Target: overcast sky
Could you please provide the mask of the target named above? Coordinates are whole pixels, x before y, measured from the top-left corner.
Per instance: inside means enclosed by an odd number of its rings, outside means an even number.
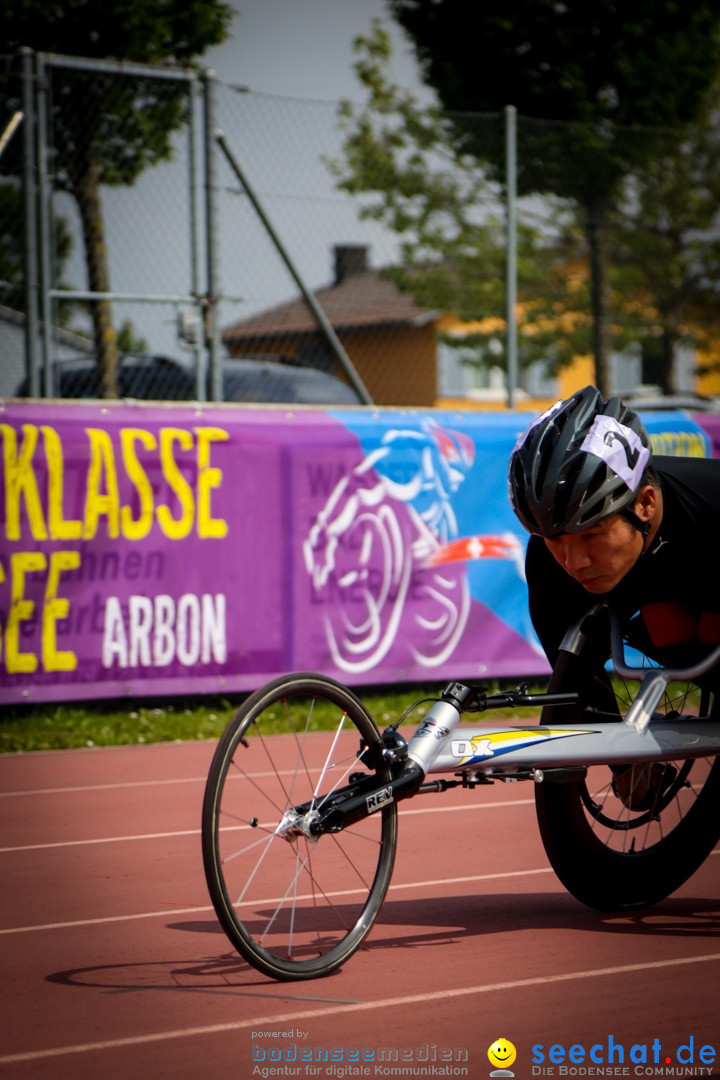
[[[366,243],[374,265],[384,265],[395,256],[390,237],[376,223],[359,223],[357,207],[349,196],[340,201],[320,153],[337,152],[339,135],[332,146],[316,141],[320,125],[334,132],[334,105],[323,108],[316,104],[346,98],[362,101],[365,96],[353,70],[353,42],[357,35],[370,33],[374,18],[381,18],[393,40],[392,80],[422,97],[431,95],[419,80],[415,58],[405,35],[388,14],[385,0],[232,0],[235,13],[228,41],[201,58],[223,83],[248,87],[256,95],[236,95],[226,86],[220,95],[217,120],[250,177],[258,195],[309,287],[318,288],[330,281],[333,243]],[[134,186],[102,189],[112,288],[118,294],[151,296],[190,293],[187,195],[188,177],[181,160],[146,170]],[[225,160],[218,161],[220,274],[218,287],[224,298],[220,314],[221,326],[296,296],[297,288],[245,198],[229,195],[228,188],[240,189]],[[117,301],[114,316],[118,326],[128,317],[148,342],[150,351],[182,356],[175,333],[176,313],[169,306]],[[73,222],[76,240],[67,279],[74,288],[88,288],[76,206],[60,196],[57,209]],[[184,134],[175,141],[182,147]]]
[[[418,84],[417,67],[410,46],[401,30],[388,14],[385,0],[235,0],[233,6],[236,12],[229,40],[220,47],[209,51],[204,58],[222,80],[246,84],[252,90],[298,97],[333,99],[343,96],[359,96],[358,82],[352,70],[352,43],[356,35],[369,32],[374,17],[382,18],[393,38],[396,51],[392,74],[399,84],[416,88]]]
[[[374,265],[384,265],[395,256],[390,237],[374,223],[360,223],[357,206],[349,196],[340,201],[327,168],[320,160],[321,153],[337,153],[339,142],[334,119],[335,105],[318,107],[346,97],[360,102],[365,96],[353,70],[353,42],[357,35],[370,33],[374,18],[381,18],[394,42],[392,77],[396,83],[422,96],[430,94],[421,84],[411,46],[387,12],[385,0],[236,0],[230,39],[201,59],[227,85],[218,96],[217,121],[247,173],[269,216],[309,287],[318,288],[330,281],[332,247],[336,243],[365,243]],[[149,168],[132,188],[105,189],[104,202],[113,289],[119,293],[164,294],[189,291],[187,267],[187,177],[180,165]],[[218,161],[220,288],[224,298],[219,315],[222,326],[296,296],[297,287],[245,199],[227,194],[230,187],[240,188],[225,161]],[[165,307],[117,303],[116,323],[128,317],[148,340],[152,351],[177,355],[174,314]],[[238,95],[229,90],[233,85],[248,87],[255,95]],[[82,259],[82,245],[77,243],[75,258]],[[322,124],[326,133],[324,142],[317,139]],[[79,268],[73,275],[77,283],[83,271]]]

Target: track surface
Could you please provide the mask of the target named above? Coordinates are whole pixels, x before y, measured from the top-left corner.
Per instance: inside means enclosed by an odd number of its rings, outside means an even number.
[[[409,1052],[395,1075],[420,1076],[429,1063],[441,1064],[441,1048],[454,1051],[456,1075],[488,1077],[487,1047],[501,1036],[516,1046],[515,1077],[572,1075],[532,1064],[534,1044],[593,1047],[606,1062],[609,1038],[624,1048],[626,1075],[720,1075],[720,1066],[701,1065],[701,1046],[720,1048],[720,861],[717,851],[676,896],[649,911],[622,917],[604,916],[585,909],[564,892],[549,868],[538,837],[531,784],[518,784],[420,797],[400,807],[400,843],[392,887],[371,937],[340,973],[326,979],[290,984],[273,983],[250,968],[232,951],[210,908],[201,865],[199,822],[204,783],[214,742],[0,756],[0,1075],[16,1078],[233,1077],[261,1076],[272,1050],[343,1048],[346,1066],[349,1048],[376,1052],[367,1072],[344,1075],[389,1075],[376,1069],[381,1048]],[[340,1066],[293,1062],[274,1075],[341,1076]],[[631,1047],[651,1046],[657,1038],[662,1048],[659,1065],[630,1062]],[[693,1038],[694,1069],[679,1064],[676,1051]],[[254,1044],[268,1055],[264,1063],[253,1060]]]

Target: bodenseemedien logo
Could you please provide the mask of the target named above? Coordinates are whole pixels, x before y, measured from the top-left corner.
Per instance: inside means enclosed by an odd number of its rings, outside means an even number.
[[[491,1077],[514,1077],[514,1073],[510,1071],[509,1067],[515,1062],[517,1055],[516,1049],[512,1042],[503,1037],[495,1040],[488,1049],[488,1058],[494,1069],[490,1074]]]

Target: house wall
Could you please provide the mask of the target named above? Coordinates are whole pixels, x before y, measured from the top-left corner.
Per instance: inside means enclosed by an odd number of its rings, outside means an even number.
[[[429,322],[421,327],[372,328],[338,331],[340,341],[376,405],[434,407],[437,395],[437,347],[435,325]],[[291,358],[328,370],[337,375],[342,375],[326,343],[314,335],[288,335],[279,340],[274,339],[237,342],[227,348],[230,356],[251,355],[255,357],[266,356],[273,359]]]
[[[440,343],[438,350],[438,406],[455,408],[491,409],[505,407],[507,394],[504,374],[499,366],[495,367],[490,356],[483,371],[472,371],[464,366],[456,349]],[[548,376],[542,360],[520,370],[515,406],[519,409],[542,409],[560,398],[566,398],[583,387],[596,382],[594,362],[590,355],[576,355],[571,363],[554,375]],[[712,352],[702,353],[688,346],[678,347],[675,362],[675,389],[680,393],[697,392],[712,395],[720,395],[720,342]],[[643,382],[643,365],[639,350],[628,350],[624,353],[612,352],[609,358],[609,380],[611,393],[623,396],[635,391]],[[454,316],[446,314],[437,320],[437,329],[461,340],[465,335],[476,333],[496,336],[502,353],[506,334],[505,320],[492,316],[476,322],[463,323]],[[703,376],[696,373],[697,362],[715,363],[716,370]]]
[[[715,370],[697,376],[697,388],[700,393],[712,396],[715,395],[720,395],[720,341],[713,348],[701,351],[699,351],[697,359],[700,365],[713,365]]]
[[[338,336],[367,388],[375,404],[382,405],[434,406],[437,395],[437,348],[435,324],[429,323],[420,327],[405,327],[343,332]]]
[[[467,332],[468,327],[452,316],[443,315],[420,326],[399,326],[392,328],[360,328],[338,332],[340,339],[375,403],[379,405],[491,410],[506,407],[504,374],[499,383],[490,376],[487,387],[477,387],[478,377],[460,364],[456,351],[437,339],[439,333]],[[521,373],[521,388],[516,395],[515,407],[520,410],[539,411],[595,381],[594,361],[590,355],[578,355],[570,365],[561,369],[556,376],[548,377],[541,361]],[[314,335],[288,335],[281,340],[255,340],[235,345],[230,354],[291,358],[338,373],[337,364],[326,343]],[[695,378],[696,353],[685,349],[678,358],[677,371],[678,391],[696,390],[706,394],[720,394],[720,344],[716,355],[708,358],[718,364],[718,372]],[[614,354],[610,358],[610,380],[612,393],[627,394],[643,383],[640,356]],[[497,319],[499,333],[504,333],[504,323]]]

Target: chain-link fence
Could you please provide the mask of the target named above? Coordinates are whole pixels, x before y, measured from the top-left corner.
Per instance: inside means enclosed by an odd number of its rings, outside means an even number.
[[[28,54],[7,62],[0,121],[0,395],[87,396],[340,404],[369,400],[387,405],[431,405],[447,400],[506,401],[508,385],[536,398],[557,392],[557,374],[593,355],[598,367],[584,369],[611,390],[625,392],[645,382],[676,389],[710,388],[717,368],[717,294],[720,278],[718,134],[711,124],[673,132],[586,129],[502,113],[371,117],[361,105],[271,97],[183,72]]]
[[[177,320],[193,328],[201,321],[201,251],[198,218],[201,190],[197,160],[199,93],[195,78],[184,73],[54,57],[27,57],[11,69],[10,87],[16,86],[24,123],[1,167],[7,228],[22,232],[24,255],[1,282],[2,322],[14,324],[14,333],[4,332],[2,392],[68,396],[186,397],[200,387],[202,334],[178,352]],[[22,314],[26,333],[21,336],[7,309]],[[178,388],[173,392],[173,366],[177,360]]]

